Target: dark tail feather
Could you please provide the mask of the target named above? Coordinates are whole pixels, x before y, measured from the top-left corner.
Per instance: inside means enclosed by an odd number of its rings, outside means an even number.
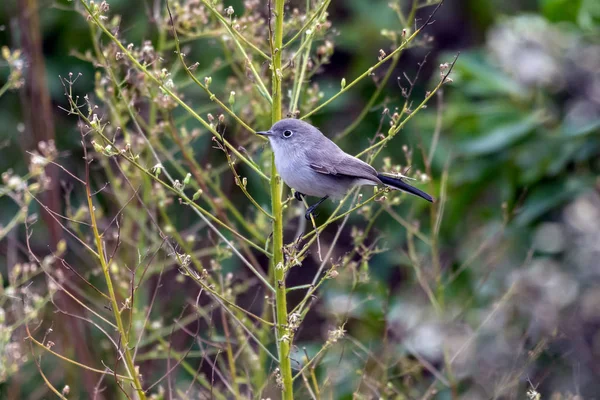
[[[390,177],[382,174],[378,174],[378,177],[382,183],[392,187],[412,194],[420,197],[430,202],[433,202],[433,198],[426,193],[408,184],[400,179]]]

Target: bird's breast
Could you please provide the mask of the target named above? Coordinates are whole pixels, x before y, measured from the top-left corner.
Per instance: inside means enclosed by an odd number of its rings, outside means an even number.
[[[287,152],[287,154],[276,154],[275,161],[276,167],[279,174],[285,183],[290,187],[304,194],[315,196],[320,196],[321,192],[316,188],[314,187],[318,181],[314,171],[309,166],[306,158],[300,156],[294,152]]]

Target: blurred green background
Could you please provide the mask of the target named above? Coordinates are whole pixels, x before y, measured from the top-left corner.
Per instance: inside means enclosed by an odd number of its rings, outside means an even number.
[[[450,342],[453,349],[466,348],[455,362],[454,373],[461,383],[461,399],[522,398],[533,387],[546,398],[558,393],[593,398],[600,393],[600,44],[600,3],[596,0],[542,0],[514,1],[446,0],[427,32],[433,39],[426,46],[405,51],[382,96],[358,128],[339,144],[353,155],[366,147],[379,124],[382,108],[401,103],[401,91],[396,77],[413,76],[426,55],[427,59],[414,92],[420,98],[439,80],[439,65],[460,55],[440,102],[434,96],[427,109],[417,115],[383,152],[394,163],[405,164],[403,143],[413,149],[415,168],[422,168],[421,149],[429,149],[438,119],[437,108],[442,106],[439,142],[432,166],[432,177],[438,189],[446,165],[448,169],[447,194],[439,238],[449,320],[435,318],[403,253],[406,235],[403,227],[390,217],[376,220],[377,235],[388,250],[369,261],[370,281],[357,287],[346,329],[356,340],[376,346],[385,328],[400,355],[417,353],[438,367],[443,357],[441,344]],[[78,57],[92,48],[87,22],[71,9],[70,1],[38,1],[46,79],[52,103],[51,114],[39,113],[40,124],[53,124],[61,164],[75,170],[83,164],[76,120],[58,108],[66,103],[58,76],[82,73],[75,88],[83,95],[94,90],[94,66]],[[341,78],[352,79],[372,65],[379,49],[390,45],[380,33],[397,22],[386,1],[332,1],[329,18],[337,31],[335,55],[316,77],[326,98],[337,92]],[[0,172],[11,170],[23,176],[29,168],[25,150],[35,147],[36,140],[24,124],[29,103],[24,92],[12,89],[0,98]],[[373,93],[373,81],[366,80],[310,120],[332,138],[350,124]],[[321,289],[322,303],[298,334],[297,342],[310,348],[323,339],[325,323],[350,298],[347,284],[332,282]],[[9,372],[9,361],[0,366],[0,397],[37,399],[50,396],[30,359],[19,363],[18,371]],[[157,39],[146,9],[151,2],[112,0],[111,13],[122,14],[121,33],[129,43]],[[0,45],[16,49],[20,47],[17,1],[9,0],[0,6]],[[20,226],[0,242],[0,272],[6,277],[15,263],[26,256],[12,254],[14,247],[22,254],[24,231]],[[340,398],[351,398],[354,364],[337,377]],[[19,209],[9,197],[0,197],[0,225],[5,226]],[[314,260],[290,274],[290,282],[303,284],[319,265]],[[408,220],[427,213],[423,204],[410,209],[403,205],[394,211]],[[43,254],[52,233],[37,233],[34,244]],[[209,59],[218,52],[210,39],[197,44]],[[0,85],[6,81],[9,71],[6,61],[0,65]],[[216,87],[223,87],[227,71],[213,75]],[[244,202],[242,194],[228,191],[233,202]],[[202,98],[190,88],[186,99]],[[345,233],[341,242],[351,247],[351,237]],[[164,302],[160,310],[177,315],[179,310],[171,311]],[[178,216],[178,223],[185,229],[187,216]],[[324,215],[336,207],[332,202],[324,207]],[[4,350],[8,355],[11,338],[5,339]],[[199,140],[198,150],[211,144]],[[450,398],[449,392],[441,392],[438,398]],[[169,304],[183,302],[174,295]],[[291,1],[288,8],[305,4]],[[427,8],[418,17],[427,18]],[[239,10],[242,2],[231,2]],[[52,359],[45,357],[49,369]]]

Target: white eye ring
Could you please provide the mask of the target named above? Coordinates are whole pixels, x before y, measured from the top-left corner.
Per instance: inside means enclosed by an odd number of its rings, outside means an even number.
[[[283,136],[286,138],[288,138],[292,136],[293,134],[294,133],[290,130],[286,130],[283,132]]]

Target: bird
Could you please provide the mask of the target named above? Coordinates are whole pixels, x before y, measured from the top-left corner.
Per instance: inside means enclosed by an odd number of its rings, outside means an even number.
[[[430,195],[407,183],[400,178],[390,176],[381,173],[367,163],[343,151],[340,147],[327,137],[316,127],[302,120],[291,118],[286,118],[275,123],[269,130],[255,132],[267,137],[274,153],[275,166],[284,183],[296,191],[294,195],[297,200],[301,201],[303,196],[314,196],[320,198],[317,202],[308,208],[304,218],[309,219],[319,205],[329,198],[337,199],[342,198],[352,187],[367,185],[371,186],[382,185],[407,192],[431,202],[435,201]]]

